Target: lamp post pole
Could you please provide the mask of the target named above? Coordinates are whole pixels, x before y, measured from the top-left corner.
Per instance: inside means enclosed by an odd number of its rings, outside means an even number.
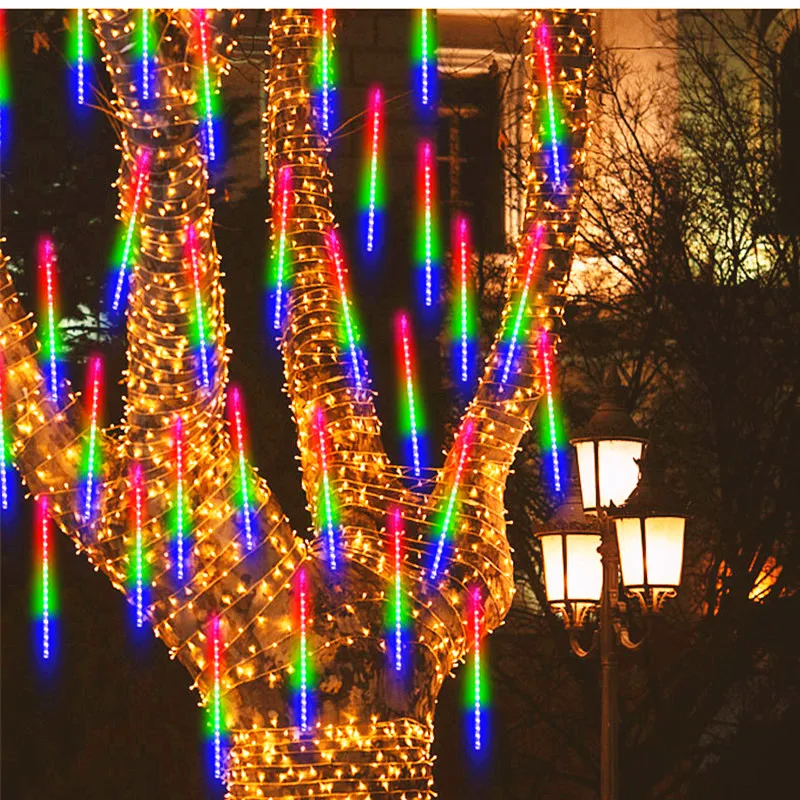
[[[603,577],[599,627],[599,637],[601,676],[601,800],[617,800],[618,731],[618,658],[616,650],[614,619],[618,601],[618,585],[619,555],[614,537],[613,524],[604,510],[599,510],[602,537],[600,549]]]

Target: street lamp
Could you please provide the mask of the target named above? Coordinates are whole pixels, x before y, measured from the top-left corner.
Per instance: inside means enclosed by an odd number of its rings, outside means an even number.
[[[582,657],[590,654],[577,643],[577,632],[588,611],[596,606],[595,593],[589,595],[599,576],[601,581],[599,636],[601,676],[601,800],[617,800],[618,729],[617,642],[631,650],[639,645],[631,641],[623,616],[624,605],[619,602],[620,571],[624,588],[638,598],[645,611],[658,611],[664,599],[675,594],[680,580],[685,519],[675,498],[663,484],[659,467],[641,457],[647,440],[622,406],[622,389],[616,369],[607,371],[600,405],[583,433],[570,442],[575,446],[580,485],[580,495],[574,477],[568,497],[549,524],[537,533],[542,547],[548,605],[566,618],[573,650]],[[597,552],[591,553],[590,542],[594,543]],[[576,508],[579,495],[583,509]]]

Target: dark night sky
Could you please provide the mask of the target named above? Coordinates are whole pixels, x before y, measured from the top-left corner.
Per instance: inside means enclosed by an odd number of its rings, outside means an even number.
[[[131,621],[123,597],[75,551],[66,536],[57,536],[54,557],[60,609],[58,666],[49,678],[38,673],[29,611],[33,562],[31,504],[19,503],[17,519],[2,528],[2,794],[14,798],[116,798],[120,800],[222,796],[205,778],[201,714],[187,674],[152,636],[143,645],[133,642]],[[92,113],[84,127],[78,128],[69,103],[60,12],[8,12],[9,60],[13,91],[12,148],[2,174],[2,233],[8,238],[3,250],[27,270],[19,283],[24,295],[30,288],[31,258],[38,233],[52,229],[59,247],[64,310],[69,311],[80,301],[97,308],[115,232],[116,193],[111,187],[119,165],[112,128],[99,112]],[[244,385],[258,463],[300,530],[307,524],[294,456],[295,447],[286,398],[281,392],[282,372],[272,344],[264,341],[260,318],[260,286],[266,239],[266,203],[263,189],[233,208],[217,207],[217,232],[226,278],[228,322],[232,323],[233,378]],[[389,434],[394,426],[391,314],[409,291],[396,276],[408,274],[407,237],[401,219],[387,245],[392,257],[378,283],[360,285],[362,314],[376,383],[384,391],[378,401]],[[468,791],[461,736],[460,687],[451,680],[444,691],[439,713],[437,787],[442,798],[483,794],[474,782]],[[122,334],[103,348],[111,372],[124,366]],[[33,54],[33,34],[38,25],[48,33],[51,47]],[[441,392],[428,398],[431,419],[447,401]],[[119,392],[109,392],[109,418],[119,418]],[[74,387],[83,386],[82,369],[74,364],[68,369]],[[419,347],[425,357],[436,361],[436,347]],[[440,450],[439,436],[430,443],[432,455]],[[267,428],[256,420],[284,420]]]

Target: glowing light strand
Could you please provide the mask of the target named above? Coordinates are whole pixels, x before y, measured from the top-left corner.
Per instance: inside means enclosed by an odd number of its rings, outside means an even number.
[[[7,446],[7,441],[5,421],[5,378],[6,374],[5,361],[2,352],[0,352],[0,510],[8,512],[10,503],[8,477]]]
[[[196,233],[193,225],[188,225],[186,233],[187,247],[189,253],[192,275],[197,333],[199,341],[199,349],[202,385],[206,390],[210,389],[208,345],[205,328],[205,317],[202,300],[202,289],[200,279]]]
[[[123,288],[129,260],[135,227],[139,214],[139,209],[145,184],[148,178],[150,161],[150,151],[145,150],[140,153],[137,165],[137,176],[133,202],[128,222],[123,252],[112,303],[112,309],[115,314],[119,311]]]
[[[433,275],[432,218],[432,150],[430,142],[424,142],[423,147],[424,193],[424,255],[425,277],[425,307],[431,307],[433,302]]]
[[[206,10],[198,10],[196,13],[198,18],[200,35],[202,64],[203,64],[203,87],[205,106],[205,122],[209,163],[216,160],[211,84],[209,64],[208,31],[206,16]]]
[[[462,216],[458,223],[459,233],[459,265],[460,269],[459,276],[460,294],[459,298],[460,318],[460,368],[461,382],[466,384],[469,380],[469,309],[468,282],[469,260],[468,225],[466,218]]]
[[[212,647],[213,669],[213,730],[214,752],[214,777],[221,781],[223,777],[221,696],[221,649],[220,620],[215,615],[212,619]]]
[[[400,509],[394,509],[392,515],[392,524],[394,555],[394,634],[395,642],[394,665],[397,672],[402,671],[403,665],[402,628],[403,624],[402,605],[403,600],[402,593],[402,552],[401,547],[404,534]]]
[[[305,570],[301,569],[298,576],[299,586],[300,627],[300,726],[302,731],[307,731],[309,726],[308,679],[308,644],[307,640],[308,610],[307,579]]]
[[[547,331],[543,330],[540,336],[541,358],[544,370],[550,445],[553,473],[554,488],[557,493],[561,493],[561,483],[556,421],[553,392],[552,369],[552,348],[549,342]]]
[[[421,23],[421,101],[423,106],[427,107],[430,102],[429,69],[429,46],[428,9],[420,9]]]
[[[378,176],[382,105],[382,94],[380,88],[375,88],[372,94],[370,103],[371,113],[371,127],[372,133],[369,184],[367,235],[366,249],[368,253],[373,253],[375,242],[376,204]]]
[[[79,105],[85,105],[85,34],[84,13],[83,9],[77,9],[76,13],[77,59],[77,101]]]
[[[540,223],[536,228],[530,248],[527,267],[522,291],[516,312],[510,341],[502,375],[502,382],[506,384],[508,380],[516,349],[522,323],[527,307],[527,301],[530,290],[533,275],[538,258],[543,228]]]
[[[40,496],[39,501],[39,510],[41,557],[41,655],[44,660],[49,660],[51,653],[51,578],[50,574],[51,520],[48,500],[47,496]]]
[[[135,614],[136,627],[140,629],[144,626],[144,590],[143,535],[144,499],[144,489],[141,468],[138,464],[133,466],[132,479],[132,498],[134,521],[134,531],[135,535],[134,548]]]
[[[472,436],[473,428],[473,420],[468,418],[462,430],[462,440],[453,484],[449,496],[438,542],[433,565],[431,571],[431,580],[435,580],[438,575],[444,550],[444,545],[452,527],[457,497],[462,477],[465,460]]]
[[[41,263],[41,269],[43,273],[45,293],[47,331],[46,336],[49,371],[49,380],[50,396],[53,403],[58,403],[58,352],[55,308],[56,292],[56,282],[52,240],[46,237],[42,240]]]
[[[243,413],[241,396],[238,388],[233,388],[231,392],[231,399],[234,429],[234,446],[237,456],[240,483],[241,503],[241,508],[245,529],[245,540],[247,551],[252,550],[254,542],[252,526],[250,493],[245,454],[245,447]]]
[[[9,141],[9,112],[11,96],[11,89],[7,59],[6,36],[7,38],[5,9],[0,9],[0,158],[4,157]]]
[[[184,443],[183,420],[179,415],[175,421],[175,453],[176,475],[176,577],[181,583],[184,579],[184,574],[186,522],[184,470]]]
[[[557,135],[555,102],[553,92],[553,83],[550,47],[546,25],[542,23],[540,27],[540,42],[546,83],[551,154],[553,170],[553,180],[557,187],[562,185],[562,173],[560,161],[558,136]]]
[[[404,312],[399,318],[405,387],[408,410],[414,474],[417,478],[421,477],[419,434],[417,421],[416,394],[414,385],[413,368],[410,339],[409,325],[407,316]]]
[[[93,516],[95,484],[97,469],[96,459],[97,455],[97,442],[99,422],[100,399],[103,375],[103,366],[102,359],[98,356],[94,356],[90,363],[91,386],[90,391],[90,423],[87,462],[86,484],[84,502],[83,516],[84,520],[91,520]]]
[[[323,132],[327,135],[330,129],[330,58],[329,9],[321,9],[321,23],[322,29],[321,48],[322,112],[322,124]]]
[[[141,22],[142,26],[141,38],[142,56],[142,99],[146,101],[150,99],[150,42],[149,19],[149,9],[142,9],[142,18]]]
[[[482,680],[481,669],[481,597],[479,588],[473,588],[472,599],[473,612],[472,616],[473,652],[473,741],[474,751],[482,750],[481,699],[481,684]]]
[[[324,514],[323,524],[327,541],[328,561],[331,570],[336,571],[338,567],[336,548],[336,527],[334,517],[328,466],[326,436],[326,426],[323,408],[317,407],[315,415],[315,423],[317,430],[322,486],[322,499]]]
[[[333,258],[340,294],[348,347],[357,391],[361,392],[363,387],[358,346],[358,335],[352,317],[350,309],[350,302],[345,282],[343,258],[341,246],[336,230],[331,230],[328,235],[328,245]]]
[[[278,180],[278,193],[280,205],[280,210],[278,222],[279,228],[278,240],[273,257],[276,263],[275,273],[276,277],[276,292],[273,322],[273,329],[280,330],[282,321],[284,278],[287,244],[288,210],[291,187],[291,169],[288,165],[280,169]]]

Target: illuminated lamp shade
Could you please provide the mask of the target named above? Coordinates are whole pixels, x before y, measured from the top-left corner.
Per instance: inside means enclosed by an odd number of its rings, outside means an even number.
[[[622,405],[622,389],[616,368],[610,368],[606,374],[601,402],[585,429],[571,441],[576,450],[584,510],[588,513],[597,514],[600,507],[607,508],[613,503],[619,505],[627,499],[637,484],[639,472],[638,465],[646,440],[644,432],[637,427]]]
[[[657,611],[666,597],[675,596],[681,577],[686,519],[681,503],[663,481],[663,470],[648,447],[641,465],[641,477],[637,487],[621,507],[612,507],[608,513],[615,521],[623,584],[627,592],[637,597],[645,611]]]
[[[600,602],[603,577],[601,559],[598,549],[601,542],[601,533],[598,519],[594,516],[588,516],[584,513],[577,471],[574,467],[566,499],[547,524],[536,533],[541,545],[545,576],[545,589],[548,603],[553,611],[564,616],[569,627],[580,626],[586,613]]]

